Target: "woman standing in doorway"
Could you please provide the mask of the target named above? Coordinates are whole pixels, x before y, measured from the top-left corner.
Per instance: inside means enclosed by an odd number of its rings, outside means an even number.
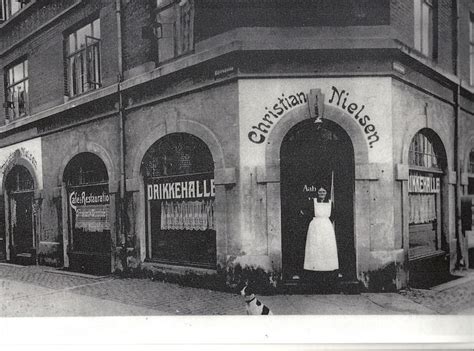
[[[317,197],[313,199],[314,205],[314,216],[309,225],[306,242],[304,266],[304,270],[315,271],[336,271],[339,267],[336,241],[334,228],[330,218],[332,207],[332,200],[326,201],[327,192],[324,187],[320,187],[317,192]]]

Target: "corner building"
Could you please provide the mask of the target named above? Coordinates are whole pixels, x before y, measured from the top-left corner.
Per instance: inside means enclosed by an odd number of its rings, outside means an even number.
[[[464,2],[447,0],[379,1],[269,1],[163,0],[151,1],[26,1],[17,6],[13,0],[2,0],[0,32],[1,95],[5,104],[0,116],[0,175],[1,179],[0,226],[1,258],[11,263],[51,265],[96,274],[120,272],[155,274],[166,279],[230,288],[243,279],[255,280],[261,289],[299,288],[305,284],[303,266],[308,216],[303,215],[317,186],[333,189],[333,219],[338,251],[340,286],[382,291],[433,284],[446,278],[454,270],[468,266],[473,231],[461,219],[462,202],[474,193],[474,145],[473,98],[470,31],[474,8]]]

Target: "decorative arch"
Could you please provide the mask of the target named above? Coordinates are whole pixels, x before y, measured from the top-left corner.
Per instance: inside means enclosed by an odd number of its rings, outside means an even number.
[[[168,134],[180,132],[190,134],[199,138],[206,144],[210,151],[214,161],[214,170],[225,168],[225,162],[223,150],[217,136],[207,127],[198,122],[186,120],[179,120],[174,128],[170,128],[170,126],[163,123],[159,125],[149,132],[147,136],[143,140],[138,147],[133,158],[132,177],[138,179],[140,176],[141,163],[146,153],[155,142]]]
[[[12,159],[6,166],[3,171],[2,178],[0,185],[0,195],[5,191],[5,184],[7,177],[9,173],[15,166],[19,165],[25,167],[29,172],[33,179],[34,185],[34,189],[39,189],[39,182],[37,174],[34,167],[29,160],[21,156],[19,156]]]
[[[104,163],[106,167],[109,179],[109,185],[117,181],[115,169],[115,165],[109,153],[105,148],[98,144],[92,142],[88,142],[82,145],[77,145],[69,150],[68,154],[63,160],[59,168],[57,176],[58,185],[61,186],[63,183],[63,178],[66,168],[71,160],[77,155],[84,152],[88,152],[94,154],[100,158]]]
[[[309,112],[306,105],[296,108],[289,112],[280,119],[274,127],[269,136],[266,147],[266,167],[274,167],[278,169],[280,165],[280,147],[285,136],[290,129],[297,124],[309,118]],[[324,118],[333,121],[345,130],[350,137],[354,148],[354,158],[355,164],[367,164],[369,161],[367,141],[357,122],[349,115],[332,106],[325,105],[325,111]]]

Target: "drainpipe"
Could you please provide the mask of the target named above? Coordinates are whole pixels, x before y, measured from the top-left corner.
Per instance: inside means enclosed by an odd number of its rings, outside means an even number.
[[[120,245],[125,247],[126,241],[125,225],[126,211],[125,204],[126,186],[125,163],[125,121],[123,101],[123,97],[121,89],[121,83],[123,80],[123,63],[122,22],[121,0],[115,0],[116,10],[117,32],[117,49],[118,87],[118,106],[119,122],[120,156],[120,203],[119,207],[120,219],[120,227],[119,231]]]
[[[459,158],[460,156],[460,125],[459,121],[460,115],[461,76],[460,78],[458,43],[459,39],[458,37],[460,32],[459,27],[460,26],[459,19],[459,1],[455,0],[452,5],[456,8],[453,11],[455,25],[453,25],[455,45],[453,46],[454,64],[454,73],[458,78],[458,82],[456,86],[456,92],[454,95],[455,111],[455,133],[454,148],[456,178],[455,193],[455,216],[457,251],[456,269],[465,266],[463,237],[462,233],[461,220],[461,162]]]

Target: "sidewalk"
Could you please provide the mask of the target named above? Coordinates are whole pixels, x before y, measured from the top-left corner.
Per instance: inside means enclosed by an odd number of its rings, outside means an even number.
[[[48,267],[21,266],[0,263],[0,316],[99,316],[124,315],[245,315],[245,307],[242,298],[236,294],[187,287],[145,279],[121,279],[113,276],[103,277],[95,277],[77,274],[66,274]],[[358,315],[443,314],[468,310],[474,308],[474,278],[451,286],[441,291],[432,290],[420,292],[400,293],[364,293],[360,295],[291,295],[259,296],[260,300],[269,306],[275,315]],[[450,311],[446,306],[446,301],[455,301]]]

